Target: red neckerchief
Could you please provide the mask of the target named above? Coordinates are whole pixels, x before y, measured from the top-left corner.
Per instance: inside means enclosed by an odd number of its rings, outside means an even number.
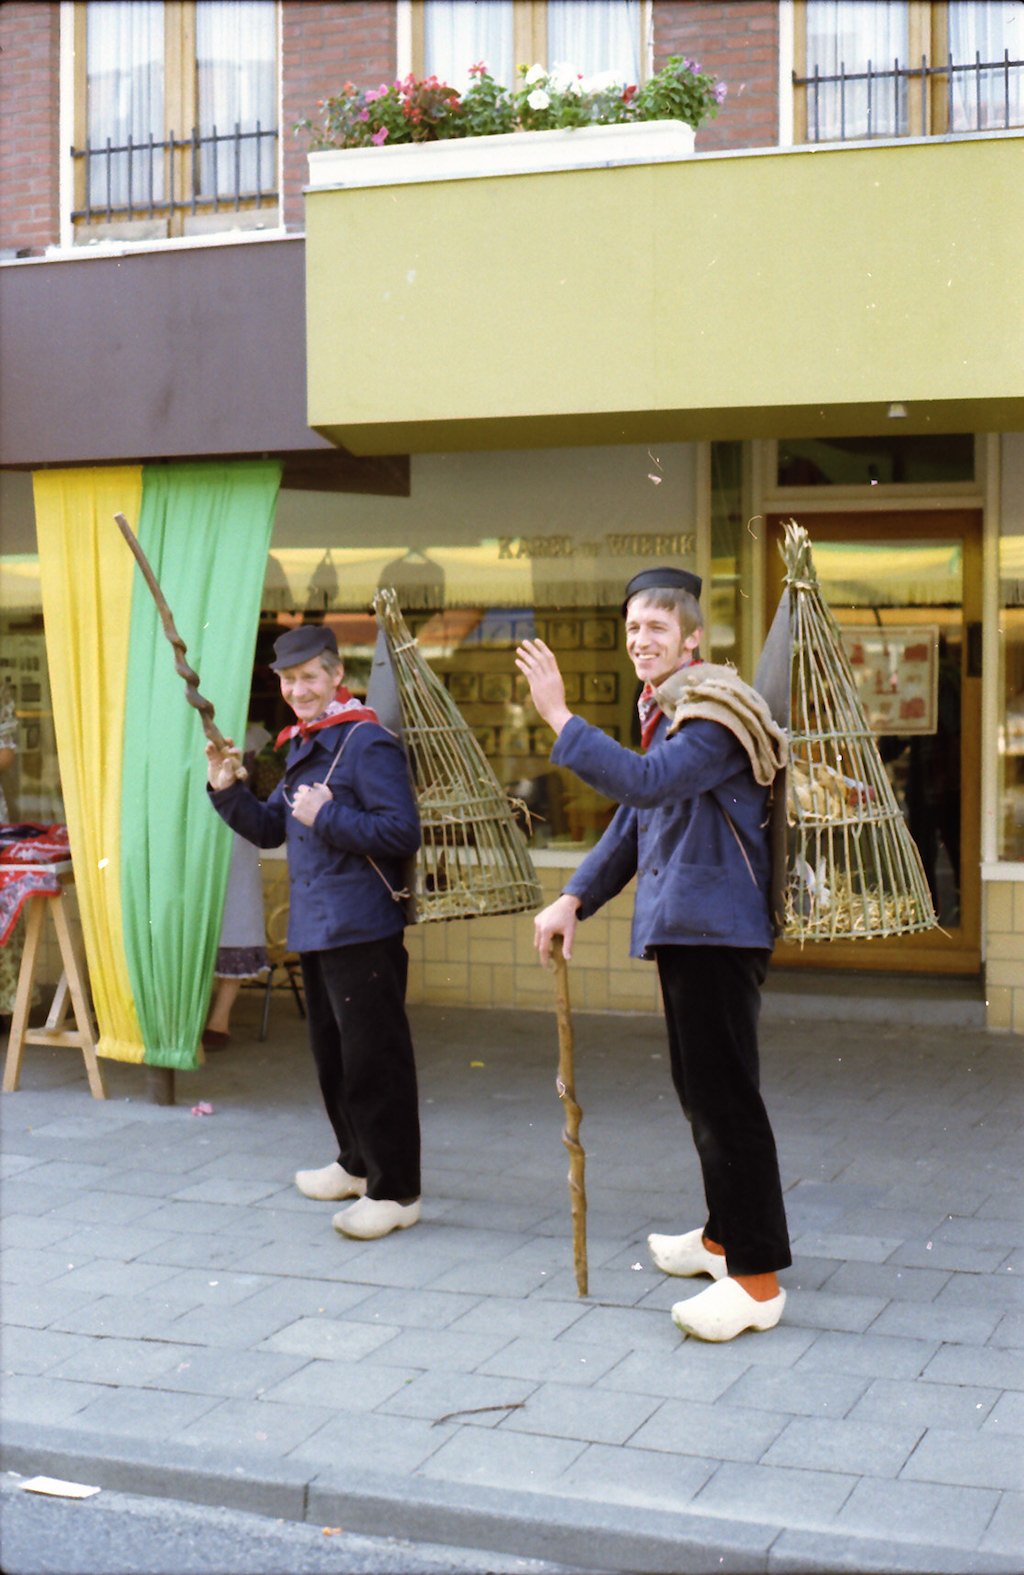
[[[285,728],[279,734],[275,742],[275,748],[279,748],[286,742],[298,737],[305,739],[314,733],[326,728],[336,726],[343,722],[379,721],[376,712],[353,697],[346,687],[340,686],[322,715],[308,724],[302,721]]]
[[[660,718],[662,713],[651,684],[645,683],[637,702],[641,726],[641,748],[644,752],[650,747]],[[698,657],[691,662],[682,664],[683,667],[700,664],[703,659]]]

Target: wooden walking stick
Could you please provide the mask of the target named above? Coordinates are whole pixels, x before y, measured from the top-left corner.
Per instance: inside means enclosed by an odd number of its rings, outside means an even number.
[[[215,724],[213,704],[199,693],[199,675],[186,661],[186,646],[175,626],[171,612],[154,573],[138,540],[123,514],[118,512],[114,518],[137,561],[146,583],[155,601],[165,634],[173,647],[175,668],[186,684],[186,701],[199,712],[203,732],[206,738],[222,751],[229,749],[228,743]],[[248,776],[245,767],[239,764],[234,771],[239,780]]]
[[[555,935],[552,948],[555,977],[556,1003],[559,1043],[559,1062],[556,1086],[566,1112],[566,1124],[563,1130],[563,1141],[570,1154],[569,1182],[573,1227],[574,1266],[578,1295],[584,1298],[588,1293],[588,1272],[586,1238],[586,1199],[584,1179],[585,1153],[578,1136],[582,1111],[575,1099],[573,1053],[574,1045],[571,1018],[567,967],[563,951],[562,936]]]

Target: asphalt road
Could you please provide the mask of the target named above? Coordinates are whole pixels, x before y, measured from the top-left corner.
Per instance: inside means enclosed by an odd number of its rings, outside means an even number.
[[[3,1575],[321,1575],[524,1575],[581,1575],[565,1565],[505,1555],[352,1534],[338,1529],[272,1519],[237,1511],[104,1491],[87,1500],[69,1500],[22,1490],[19,1477],[9,1473],[0,1479],[0,1566]]]

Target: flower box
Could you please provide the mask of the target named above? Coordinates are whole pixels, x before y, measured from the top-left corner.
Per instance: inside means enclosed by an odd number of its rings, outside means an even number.
[[[309,153],[309,190],[355,188],[404,183],[467,179],[539,172],[676,161],[689,157],[694,150],[695,129],[681,121],[668,120],[581,127],[577,129],[521,132],[367,148],[330,149]]]

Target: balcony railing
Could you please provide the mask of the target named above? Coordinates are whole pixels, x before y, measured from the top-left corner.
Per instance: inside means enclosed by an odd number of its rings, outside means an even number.
[[[1008,50],[1000,61],[983,61],[979,53],[973,62],[954,62],[951,56],[941,65],[930,65],[923,55],[919,66],[907,66],[895,60],[891,68],[877,69],[869,60],[865,70],[847,71],[843,62],[836,74],[822,74],[816,66],[812,75],[793,75],[793,86],[806,92],[806,139],[810,142],[857,140],[918,134],[922,136],[1003,129],[1024,125],[1024,62],[1011,59]]]
[[[277,128],[263,128],[258,121],[254,130],[243,131],[238,123],[228,132],[192,130],[187,137],[178,138],[172,130],[163,141],[152,136],[136,142],[130,135],[120,144],[108,138],[99,146],[87,140],[83,148],[71,148],[72,159],[84,162],[84,203],[72,212],[73,221],[86,223],[130,221],[168,216],[234,212],[277,206]]]

